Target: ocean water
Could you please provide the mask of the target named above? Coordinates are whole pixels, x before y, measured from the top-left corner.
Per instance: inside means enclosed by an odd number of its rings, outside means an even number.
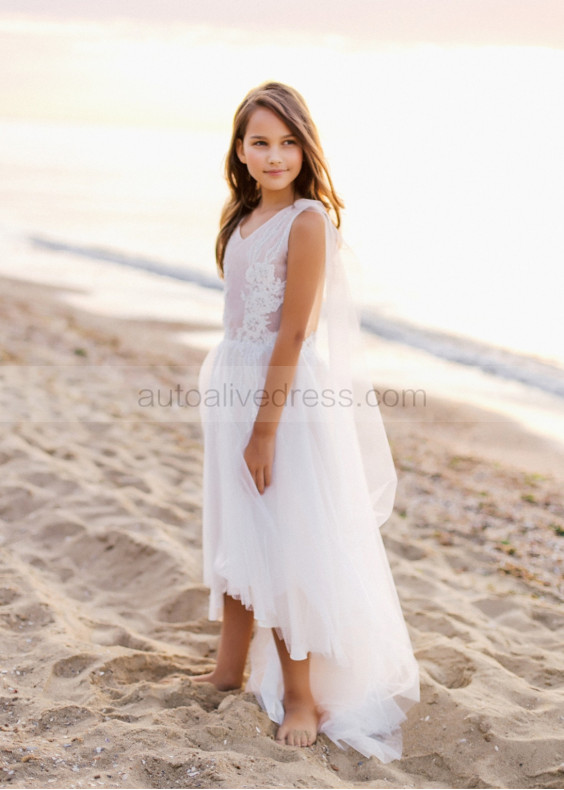
[[[328,146],[334,177],[347,203],[342,232],[362,265],[364,280],[362,299],[364,329],[375,335],[450,362],[531,387],[560,398],[564,397],[564,337],[560,316],[563,275],[564,231],[558,207],[551,202],[540,215],[538,194],[516,196],[514,207],[494,210],[496,181],[488,192],[488,183],[466,183],[474,196],[467,197],[464,216],[453,207],[444,191],[446,174],[438,172],[434,189],[422,194],[422,182],[414,180],[400,208],[398,184],[405,184],[405,173],[398,164],[380,162],[380,183],[396,184],[396,193],[372,188],[373,199],[366,200],[369,177],[349,166],[357,161],[334,136]],[[56,256],[60,278],[75,282],[78,267],[94,262],[108,272],[125,268],[192,283],[217,320],[222,288],[212,253],[219,214],[226,192],[222,172],[228,134],[179,129],[164,130],[6,121],[0,123],[0,231],[4,240],[1,272],[10,274],[10,242],[36,254],[36,278],[44,259],[46,280]],[[525,223],[528,202],[534,209]],[[478,224],[487,220],[487,234]]]

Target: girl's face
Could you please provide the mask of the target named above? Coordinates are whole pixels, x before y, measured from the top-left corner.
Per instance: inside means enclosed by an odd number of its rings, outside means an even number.
[[[258,183],[263,191],[280,192],[288,190],[301,171],[303,159],[303,151],[298,139],[275,113],[266,108],[259,107],[253,111],[249,119],[243,140],[237,139],[237,154],[241,162],[247,165],[249,173]]]

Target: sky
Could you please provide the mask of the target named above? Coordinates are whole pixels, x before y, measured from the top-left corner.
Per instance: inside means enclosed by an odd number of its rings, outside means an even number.
[[[282,3],[271,0],[248,0],[244,2],[223,0],[98,0],[0,0],[0,14],[59,20],[71,19],[75,20],[104,21],[120,18],[161,24],[210,25],[275,35],[283,31],[297,31],[346,37],[372,45],[383,43],[411,44],[419,42],[431,42],[441,45],[469,44],[473,45],[500,44],[562,47],[564,43],[564,3],[560,0],[346,0],[320,0],[308,3],[301,0],[286,0]]]
[[[428,89],[423,80],[432,79],[444,94],[445,70],[452,70],[462,92],[472,87],[472,66],[463,63],[466,50],[476,54],[476,85],[491,68],[494,86],[506,68],[505,82],[523,77],[525,94],[531,92],[526,68],[527,50],[537,50],[539,59],[550,62],[550,54],[564,51],[564,0],[349,0],[328,0],[306,3],[301,0],[235,2],[227,0],[95,0],[0,0],[0,117],[78,123],[220,129],[230,122],[232,111],[249,88],[268,78],[291,83],[311,99],[311,110],[335,123],[336,110],[346,113],[361,100],[382,101],[401,90],[414,99]],[[446,88],[447,99],[457,101],[454,91]],[[461,55],[449,60],[444,54],[453,51]],[[524,52],[516,66],[514,54]]]

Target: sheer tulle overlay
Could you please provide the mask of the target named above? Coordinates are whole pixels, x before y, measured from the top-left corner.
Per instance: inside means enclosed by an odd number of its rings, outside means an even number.
[[[200,371],[201,414],[204,436],[203,546],[204,582],[210,589],[209,618],[215,621],[223,617],[223,593],[228,593],[254,612],[256,627],[250,651],[251,672],[246,686],[275,723],[283,722],[283,684],[280,664],[271,628],[284,640],[293,660],[311,656],[311,686],[315,699],[324,712],[320,731],[343,749],[350,745],[367,757],[373,755],[385,763],[402,756],[402,725],[408,709],[419,700],[419,673],[379,529],[391,512],[396,488],[395,470],[378,408],[365,402],[367,382],[352,379],[343,360],[353,358],[351,346],[355,336],[354,310],[351,319],[336,242],[338,234],[321,203],[303,199],[284,209],[244,240],[237,228],[227,246],[225,262],[224,339],[207,354]],[[277,431],[271,484],[260,495],[243,457],[256,417],[283,306],[288,237],[294,218],[303,210],[317,210],[326,217],[326,278],[321,319],[317,329],[305,339]],[[343,384],[349,384],[353,399],[343,395]],[[347,322],[354,332],[346,334]]]

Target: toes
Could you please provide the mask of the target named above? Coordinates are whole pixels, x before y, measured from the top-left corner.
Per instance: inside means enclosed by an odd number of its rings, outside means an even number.
[[[206,682],[211,682],[211,676],[208,674],[204,675],[202,675],[192,676],[192,680],[199,683]]]
[[[281,727],[277,733],[275,738],[275,742],[281,745],[285,745],[303,747],[307,747],[313,745],[316,740],[316,734],[306,730],[301,730],[295,729],[287,731],[283,731]]]
[[[308,745],[308,733],[303,730],[293,729],[289,735],[288,744],[300,747],[304,747]]]

